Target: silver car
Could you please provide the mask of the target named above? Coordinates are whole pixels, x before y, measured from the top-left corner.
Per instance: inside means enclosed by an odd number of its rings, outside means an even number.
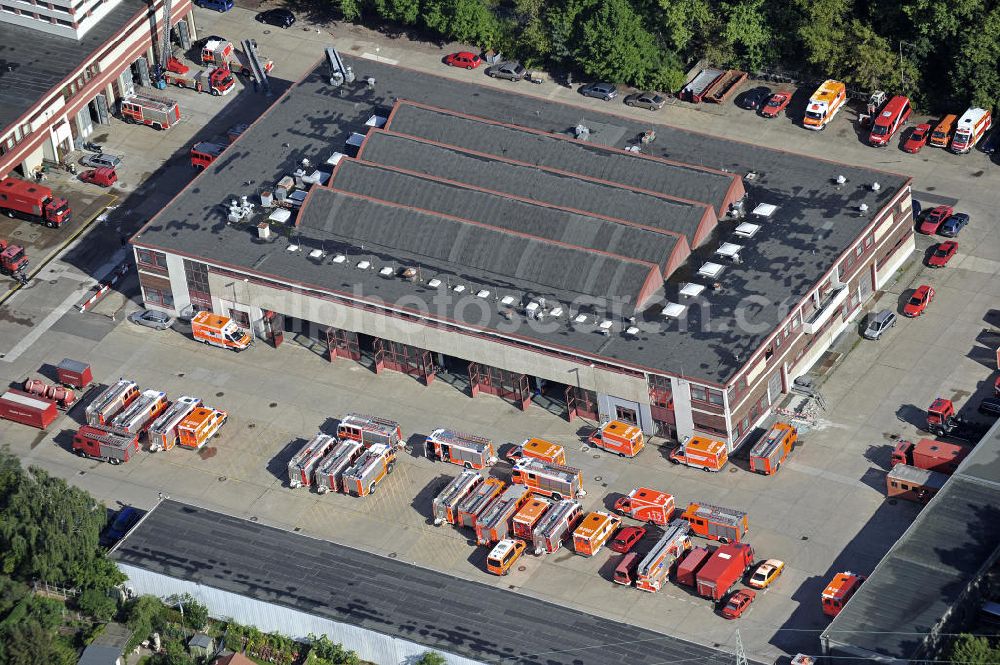
[[[648,110],[658,110],[662,108],[666,102],[666,98],[654,92],[641,92],[629,95],[624,99],[624,103],[629,106],[644,108]]]
[[[525,68],[517,61],[505,61],[492,66],[486,69],[484,73],[493,78],[501,78],[513,81],[520,81],[526,74]]]
[[[152,328],[158,330],[164,330],[170,328],[173,322],[173,318],[163,312],[152,310],[144,310],[132,313],[129,317],[129,320],[136,324]]]
[[[104,167],[111,168],[116,168],[122,161],[121,157],[106,153],[98,153],[96,154],[87,154],[81,158],[80,163],[85,166],[95,168],[100,168]]]
[[[877,340],[890,328],[895,326],[897,321],[897,316],[890,310],[886,309],[869,315],[867,326],[863,334],[866,339]]]

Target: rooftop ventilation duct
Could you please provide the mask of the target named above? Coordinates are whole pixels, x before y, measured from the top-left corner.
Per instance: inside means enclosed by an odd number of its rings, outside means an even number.
[[[838,175],[835,180],[836,184],[839,185],[844,185],[847,181],[846,177],[843,175]]]

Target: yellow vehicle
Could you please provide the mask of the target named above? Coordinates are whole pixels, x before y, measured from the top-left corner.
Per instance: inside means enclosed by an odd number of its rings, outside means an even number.
[[[487,570],[491,573],[498,575],[507,575],[510,569],[523,553],[526,548],[525,541],[518,539],[503,539],[496,544],[487,556]]]
[[[808,129],[815,130],[822,130],[831,121],[846,102],[846,88],[844,83],[834,80],[826,80],[810,98],[803,119],[803,126]]]
[[[770,586],[781,574],[785,565],[783,561],[775,559],[768,559],[757,566],[748,583],[749,586],[758,589],[764,589]]]
[[[935,126],[928,142],[932,146],[936,147],[947,148],[951,140],[958,117],[956,114],[948,114]]]

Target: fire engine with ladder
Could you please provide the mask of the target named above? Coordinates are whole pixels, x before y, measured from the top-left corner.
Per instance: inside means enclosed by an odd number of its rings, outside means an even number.
[[[363,454],[365,448],[359,441],[345,440],[337,444],[319,463],[315,470],[314,479],[317,492],[323,494],[328,492],[347,491],[343,481],[343,477],[346,470],[357,462],[358,458]]]
[[[462,526],[474,529],[478,517],[497,496],[502,493],[506,485],[502,480],[490,477],[479,484],[457,504],[457,517],[456,526]]]
[[[384,444],[395,449],[401,449],[404,444],[401,428],[397,422],[379,417],[353,413],[348,413],[339,423],[337,429],[337,438],[342,439],[348,439],[358,441],[368,447],[374,444]]]
[[[690,503],[680,518],[690,523],[692,532],[707,539],[719,541],[723,543],[739,543],[748,530],[747,512],[706,504]]]
[[[141,435],[144,429],[166,409],[168,404],[166,392],[148,389],[144,391],[127,407],[112,419],[111,426],[131,434]]]
[[[636,587],[647,592],[656,592],[668,581],[670,572],[673,566],[691,547],[691,543],[689,535],[690,524],[683,520],[674,520],[669,526],[663,536],[646,556],[642,559],[637,568]]]
[[[121,377],[117,382],[104,390],[85,410],[86,423],[93,426],[107,424],[119,412],[126,407],[139,396],[139,390],[136,382]]]
[[[483,483],[483,477],[478,471],[465,470],[458,476],[451,480],[445,488],[432,501],[432,511],[434,524],[438,526],[444,523],[456,524],[458,520],[458,507],[461,502]]]
[[[289,483],[291,488],[307,487],[312,484],[314,469],[319,462],[337,443],[337,439],[329,435],[318,433],[299,450],[288,463]]]
[[[440,428],[433,431],[427,438],[425,444],[425,455],[429,458],[463,466],[467,469],[475,469],[480,470],[495,463],[498,459],[495,455],[492,441],[487,438],[475,435],[467,434],[447,429]]]
[[[343,472],[343,482],[346,493],[357,496],[362,497],[375,493],[378,484],[386,477],[393,472],[396,460],[395,450],[389,445],[377,443],[368,447],[355,464]]]
[[[582,473],[580,469],[564,465],[545,462],[534,458],[524,458],[513,465],[511,478],[513,483],[522,484],[539,494],[549,496],[557,501],[564,498],[583,497],[586,493],[583,489]]]
[[[536,554],[551,553],[558,551],[565,541],[569,539],[576,527],[582,519],[582,507],[578,501],[571,499],[564,499],[555,503],[535,528],[532,534],[532,541]]]
[[[150,452],[169,451],[177,444],[179,437],[178,426],[191,412],[203,403],[199,398],[190,396],[182,396],[174,402],[152,423],[147,431]]]
[[[482,545],[491,545],[509,536],[512,518],[518,511],[531,497],[531,491],[521,485],[511,485],[482,512],[477,518],[475,527],[477,544]]]

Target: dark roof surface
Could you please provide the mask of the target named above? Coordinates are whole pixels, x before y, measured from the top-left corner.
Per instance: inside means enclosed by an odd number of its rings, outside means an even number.
[[[908,177],[852,167],[656,125],[657,138],[650,152],[739,174],[755,171],[758,177],[746,183],[750,208],[760,202],[776,204],[779,209],[751,241],[742,241],[741,265],[728,264],[720,279],[722,291],[706,292],[705,307],[689,307],[684,321],[665,321],[656,309],[641,314],[637,338],[623,335],[619,326],[608,337],[596,333],[594,316],[578,326],[566,315],[555,329],[513,325],[493,309],[484,320],[479,308],[434,307],[433,317],[491,330],[510,330],[509,336],[629,365],[725,384],[787,315],[786,302],[800,300],[856,241],[872,218],[857,214],[857,206],[864,202],[872,212],[882,209],[908,181]],[[308,75],[145,227],[134,240],[137,244],[175,252],[332,292],[346,292],[392,303],[437,292],[407,283],[309,261],[300,253],[286,252],[290,240],[257,241],[255,224],[227,226],[225,203],[243,194],[255,199],[261,188],[298,169],[304,157],[318,164],[343,147],[351,131],[360,131],[374,110],[383,111],[397,99],[425,100],[457,111],[549,131],[561,131],[582,121],[592,128],[592,141],[624,146],[623,139],[650,128],[649,124],[449,79],[370,60],[346,58],[359,76],[359,83],[338,91],[328,85],[324,65]],[[433,146],[417,153],[417,143],[375,132],[368,137],[361,157],[579,210],[641,223],[682,206],[669,200],[560,175],[550,186],[547,171],[523,165],[515,187],[512,171],[491,160]],[[680,268],[667,284],[666,297],[676,303],[681,281],[706,281],[692,275],[702,261],[712,258],[712,241]],[[305,232],[290,239],[305,249],[322,248],[322,240]],[[631,196],[628,205],[608,204],[614,192],[646,196],[650,207]],[[717,232],[720,240],[729,240],[733,222],[724,221]],[[530,291],[530,285],[499,285],[516,294]],[[373,91],[362,81],[369,75],[379,82]],[[586,198],[587,206],[570,204],[569,197]],[[838,174],[846,177],[846,185],[833,184]],[[882,185],[876,192],[870,186],[876,179]],[[558,189],[567,197],[553,200]],[[371,159],[380,143],[379,159]],[[565,307],[571,316],[576,306]]]
[[[139,0],[122,0],[79,40],[53,35],[34,29],[0,22],[0,116],[0,131],[9,126],[30,109],[49,91],[74,72],[85,58],[100,48],[147,5]]]
[[[504,194],[466,187],[454,182],[447,182],[400,171],[359,160],[342,160],[334,174],[332,184],[335,188],[418,208],[476,221],[498,227],[656,264],[663,268],[678,245],[678,237],[620,222],[612,221],[526,200],[520,200]]]
[[[533,236],[517,235],[486,226],[325,188],[317,188],[303,207],[298,226],[315,240],[332,239],[322,246],[329,252],[346,251],[360,247],[374,259],[372,264],[382,266],[395,262],[404,266],[423,266],[461,276],[467,275],[478,284],[528,285],[531,291],[571,299],[578,296],[607,297],[635,301],[649,280],[660,275],[656,266],[539,239]]]
[[[414,105],[404,100],[397,105],[387,126],[391,131],[509,159],[621,184],[709,205],[720,215],[725,213],[724,201],[738,176],[705,170],[697,167],[675,164],[579,141],[570,140],[564,135],[545,134],[470,116],[461,116],[447,111]],[[678,229],[692,240],[695,228]]]
[[[502,589],[465,580],[351,548],[168,500],[159,504],[109,555],[116,562],[286,607],[483,661],[545,665],[604,665],[608,663],[653,664],[694,661],[702,665],[731,663],[732,656],[706,647],[576,611]]]
[[[872,574],[823,633],[824,641],[837,646],[847,646],[905,660],[921,656],[922,637],[938,625],[967,588],[997,557],[1000,544],[1000,435],[999,421],[976,446],[957,472],[951,477],[877,566]]]

